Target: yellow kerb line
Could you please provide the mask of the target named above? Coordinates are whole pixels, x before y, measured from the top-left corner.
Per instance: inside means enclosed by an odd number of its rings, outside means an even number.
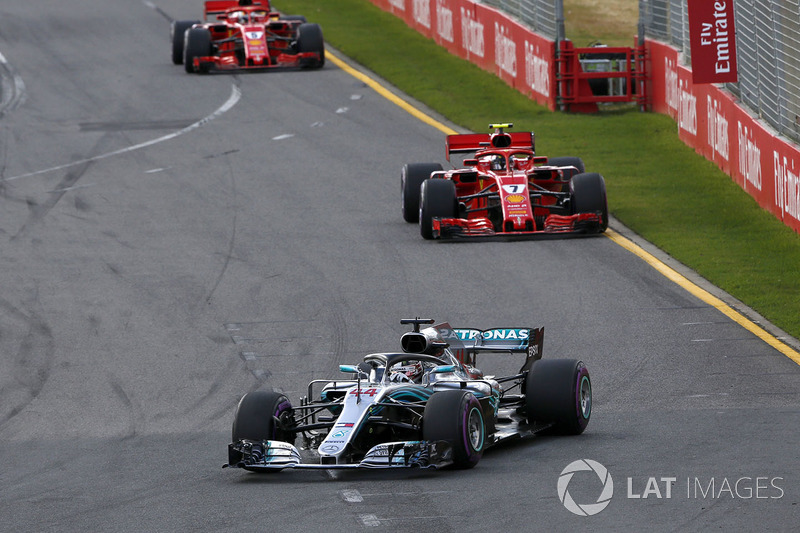
[[[800,366],[800,354],[788,345],[778,339],[715,296],[696,285],[654,256],[623,236],[609,228],[604,234],[615,243],[641,258],[657,271],[702,301],[716,309],[772,347]],[[416,118],[446,134],[457,134],[458,132],[434,119],[391,92],[375,80],[363,73],[352,68],[341,59],[326,49],[326,58],[330,59],[334,64],[352,76],[366,84],[386,99],[395,104]]]
[[[341,59],[326,49],[326,58],[331,60],[337,66],[355,78],[365,83],[379,94],[391,102],[395,104],[416,118],[446,134],[457,134],[458,132],[436,120],[414,107],[404,100],[394,94],[375,80],[348,65]]]
[[[606,229],[605,235],[617,244],[641,258],[657,271],[705,303],[715,308],[735,322],[796,363],[800,365],[800,354],[789,346],[775,337],[715,296],[690,281],[685,277],[625,237],[610,229]]]

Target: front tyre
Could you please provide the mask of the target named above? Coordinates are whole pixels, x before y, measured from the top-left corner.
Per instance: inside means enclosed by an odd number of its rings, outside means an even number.
[[[570,181],[570,199],[573,214],[588,213],[601,213],[601,224],[599,232],[604,232],[608,226],[608,211],[606,190],[605,183],[603,176],[598,173],[582,173],[574,176]]]
[[[525,384],[525,399],[528,418],[530,422],[551,423],[554,432],[558,434],[575,435],[582,433],[586,428],[591,417],[592,403],[592,388],[588,370],[581,360],[557,359],[550,360],[542,359],[535,362],[529,371]]]
[[[244,395],[237,406],[232,429],[232,443],[244,439],[258,441],[273,440],[294,443],[294,434],[285,429],[292,425],[293,410],[290,402],[285,395],[272,391],[254,391]]]
[[[297,40],[297,49],[299,53],[318,53],[319,59],[311,59],[303,60],[301,64],[302,68],[320,68],[324,66],[325,58],[324,40],[321,28],[318,24],[310,23],[303,23],[298,27]]]
[[[187,73],[195,73],[194,62],[195,57],[206,57],[212,55],[212,41],[210,32],[203,28],[190,28],[185,32],[184,51],[184,66]],[[200,66],[197,72],[204,73],[208,72],[208,66]]]
[[[433,239],[433,218],[457,218],[458,206],[455,185],[451,180],[445,179],[428,179],[422,183],[420,195],[419,224],[421,236],[425,239]]]
[[[170,36],[172,44],[172,60],[173,64],[178,65],[183,64],[184,60],[184,48],[185,32],[195,24],[199,23],[199,21],[176,21],[171,21],[170,30]]]
[[[485,444],[485,427],[482,410],[479,402],[471,392],[458,390],[448,390],[434,393],[427,402],[423,415],[423,441],[445,441],[452,445],[453,453],[453,465],[458,468],[468,469],[474,467],[482,457]]]
[[[404,220],[409,223],[417,223],[419,220],[420,196],[420,191],[422,183],[434,172],[443,170],[442,166],[437,163],[411,163],[403,166],[401,173],[401,207]]]

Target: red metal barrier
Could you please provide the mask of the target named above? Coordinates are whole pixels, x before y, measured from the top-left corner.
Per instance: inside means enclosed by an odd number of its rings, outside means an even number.
[[[644,46],[629,47],[611,47],[601,46],[576,48],[571,41],[560,41],[556,65],[558,94],[557,99],[559,107],[564,111],[585,112],[598,112],[597,103],[612,103],[637,102],[642,110],[647,109],[646,84],[647,77],[646,64],[646,50]],[[593,61],[603,60],[623,66],[620,70],[590,71],[586,67]],[[622,86],[617,94],[605,93],[597,88],[602,88],[602,81],[622,80]]]

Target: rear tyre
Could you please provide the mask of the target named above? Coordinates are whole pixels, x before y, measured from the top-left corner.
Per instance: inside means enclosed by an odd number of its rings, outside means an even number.
[[[455,185],[452,181],[446,179],[429,179],[422,182],[420,196],[419,223],[421,236],[425,239],[433,239],[433,217],[446,218],[457,218],[458,206]]]
[[[606,189],[604,179],[599,173],[582,173],[574,176],[570,182],[570,195],[573,214],[601,212],[601,223],[600,232],[604,232],[608,226],[608,211]]]
[[[485,427],[482,410],[480,404],[474,395],[470,392],[458,390],[448,390],[434,393],[427,402],[423,415],[423,440],[430,441],[445,441],[451,444],[453,451],[453,465],[458,468],[468,469],[474,467],[482,457],[485,444]]]
[[[432,172],[444,170],[439,163],[412,163],[404,165],[401,171],[401,204],[403,217],[406,222],[411,223],[417,223],[419,220],[420,196],[420,189],[423,181],[429,178]]]
[[[185,69],[187,73],[195,73],[194,62],[194,58],[199,57],[204,57],[212,55],[212,46],[211,35],[209,31],[203,28],[190,28],[185,32],[185,36],[183,60]],[[208,66],[201,66],[197,72],[204,73],[208,72]]]
[[[591,417],[592,401],[591,381],[588,370],[582,361],[565,359],[545,360],[537,360],[532,366],[525,381],[525,397],[528,421],[533,422],[554,424],[552,428],[553,432],[558,434],[575,435],[582,433],[586,428]]]
[[[323,34],[321,28],[318,24],[310,23],[303,23],[298,27],[297,48],[299,53],[303,53],[310,52],[319,54],[319,60],[313,59],[305,60],[300,64],[304,68],[321,68],[325,62],[325,54]]]
[[[256,441],[273,440],[292,443],[295,435],[282,429],[282,427],[291,425],[293,413],[291,404],[285,395],[272,391],[254,391],[243,396],[237,407],[232,428],[232,442],[244,439]]]
[[[564,180],[570,180],[573,176],[581,173],[585,173],[585,165],[581,158],[568,156],[566,157],[553,157],[548,159],[548,165],[563,167],[566,166],[576,167],[577,171],[573,170],[564,170]]]
[[[172,21],[170,28],[170,36],[172,43],[172,63],[178,65],[183,64],[184,60],[183,54],[184,52],[184,47],[185,31],[200,21]]]

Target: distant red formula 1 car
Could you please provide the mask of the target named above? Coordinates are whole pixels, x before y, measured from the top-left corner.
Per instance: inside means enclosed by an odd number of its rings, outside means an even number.
[[[204,3],[204,21],[173,21],[171,26],[172,60],[174,64],[184,64],[187,73],[206,73],[212,70],[236,70],[287,67],[319,68],[324,65],[325,57],[322,30],[318,24],[307,23],[304,16],[285,16],[271,10],[269,0],[211,0]]]
[[[532,236],[601,233],[608,227],[608,210],[604,178],[599,173],[586,173],[583,161],[577,157],[556,157],[536,156],[533,132],[505,132],[513,124],[492,124],[493,134],[466,134],[448,135],[446,143],[447,160],[455,153],[473,153],[474,157],[462,160],[464,168],[445,171],[439,163],[417,163],[404,165],[401,174],[402,210],[404,219],[411,223],[418,222],[424,239],[447,238],[468,238],[494,236]]]

